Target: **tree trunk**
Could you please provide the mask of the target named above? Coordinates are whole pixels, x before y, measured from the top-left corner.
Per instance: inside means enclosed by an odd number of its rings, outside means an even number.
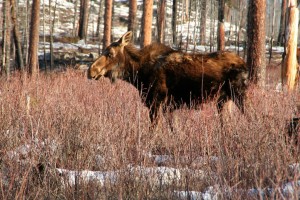
[[[215,2],[212,0],[210,2],[210,8],[211,6],[210,13],[210,40],[209,38],[210,44],[210,52],[214,51],[214,40],[215,24],[215,14],[214,16],[215,10]]]
[[[266,60],[265,51],[265,24],[266,0],[249,0],[248,8],[248,12],[247,21],[248,19],[247,28],[248,45],[247,48],[247,65],[250,70],[250,79],[253,83],[257,84],[262,87],[265,85],[266,67],[265,58]]]
[[[79,26],[78,35],[80,39],[82,39],[86,40],[88,24],[89,8],[89,1],[91,0],[81,0],[80,3],[80,13]]]
[[[241,33],[242,26],[243,28],[242,21],[243,17],[244,19],[244,11],[246,11],[245,7],[243,6],[241,6],[241,2],[239,0],[238,2],[238,11],[239,9],[238,16],[238,23],[236,29],[238,29],[237,32],[237,39],[236,43],[237,49],[237,54],[240,55],[240,36],[242,32]],[[245,51],[246,53],[246,48],[244,48],[244,58],[246,54]],[[245,43],[244,41],[243,44]]]
[[[78,0],[75,0],[74,3],[74,10],[73,25],[73,34],[75,37],[77,32],[76,31],[76,26],[77,14],[77,10]]]
[[[45,11],[46,13],[45,6],[45,0],[43,0],[43,58],[45,70],[47,73],[47,66],[46,51],[46,37],[45,26],[46,24],[45,19],[46,21],[45,17],[46,15]]]
[[[185,15],[183,16],[186,18],[184,18],[186,22],[188,19],[190,7],[189,6],[189,1],[192,1],[190,0],[185,0],[184,5],[185,3]]]
[[[206,3],[207,0],[202,0],[201,5],[201,14],[200,35],[200,44],[203,45],[204,45],[206,41],[205,42],[206,36],[206,14],[207,10]]]
[[[188,26],[187,33],[186,42],[185,51],[187,52],[189,46],[190,40],[190,30],[191,14],[191,5],[192,1],[186,0],[186,14],[188,22]],[[189,7],[188,5],[187,3],[189,3]]]
[[[137,5],[137,0],[130,0],[129,3],[129,18],[128,27],[128,31],[132,31],[133,33],[133,41],[136,37],[136,21]]]
[[[111,35],[112,21],[112,17],[113,1],[111,0],[105,0],[105,6],[104,23],[104,28],[103,45],[103,49],[110,45],[111,41]]]
[[[173,45],[176,45],[177,47],[177,33],[176,29],[177,25],[176,27],[177,23],[177,0],[173,0],[172,11],[172,31]]]
[[[141,43],[141,47],[145,47],[145,46],[150,44],[151,43],[152,31],[152,26],[153,8],[153,0],[144,0],[143,3],[143,12],[142,21]]]
[[[29,72],[34,78],[38,73],[38,53],[39,33],[40,13],[40,0],[34,0],[32,4],[31,20],[30,31],[29,45],[28,64]]]
[[[25,71],[28,71],[28,61],[29,55],[28,57],[29,51],[28,53],[29,49],[29,31],[30,27],[29,23],[30,19],[29,15],[30,16],[29,12],[30,8],[30,4],[29,0],[26,0],[25,17],[26,15],[25,19],[25,23],[24,21],[25,27],[24,33],[25,31],[24,35],[25,35],[24,39],[23,54],[25,58],[25,65],[24,67],[26,68]]]
[[[218,25],[217,42],[217,50],[219,51],[223,51],[225,48],[225,33],[224,18],[225,4],[225,0],[218,0]]]
[[[193,32],[193,37],[192,35],[193,41],[193,53],[197,52],[196,51],[197,39],[198,39],[196,33],[197,35],[197,29],[199,25],[200,27],[200,24],[198,24],[199,20],[199,16],[200,6],[198,4],[199,2],[198,1],[194,2],[195,4],[195,21],[194,19],[195,24]]]
[[[285,33],[286,38],[285,41],[286,41],[285,48],[285,55],[282,68],[282,80],[283,84],[287,84],[288,88],[289,92],[290,91],[294,90],[296,80],[297,70],[298,65],[297,64],[297,42],[298,30],[299,12],[298,8],[296,6],[296,2],[292,0],[290,2],[290,3],[289,7],[287,11],[287,25]]]
[[[54,20],[50,21],[50,70],[54,68],[54,54],[53,41],[54,43],[53,39],[53,36],[55,28],[56,13],[57,5],[57,1],[59,0],[56,0],[55,3],[53,14],[53,19]],[[51,0],[49,0],[49,11],[51,11],[51,4]],[[49,17],[50,15],[51,17],[51,12],[50,13]]]
[[[3,1],[3,33],[2,48],[3,46],[2,53],[3,51],[2,62],[3,70],[5,73],[7,77],[8,80],[10,76],[10,55],[11,37],[11,33],[10,22],[11,24],[10,15],[10,2],[8,1]]]
[[[11,24],[9,8],[9,2],[7,2],[7,11],[9,11],[5,14],[7,14],[6,37],[5,49],[5,70],[7,78],[8,80],[10,77],[10,66],[11,50]]]
[[[96,36],[96,37],[100,37],[101,33],[100,35],[100,30],[101,20],[103,17],[103,0],[100,0],[99,5],[98,17],[97,21]]]
[[[282,0],[281,11],[280,24],[278,36],[277,42],[278,40],[278,45],[283,46],[284,44],[284,33],[285,23],[287,4],[287,0]]]
[[[12,21],[13,29],[13,33],[14,41],[16,49],[16,58],[18,66],[17,65],[18,70],[24,70],[24,65],[22,51],[21,45],[21,41],[19,31],[19,27],[16,14],[16,7],[15,9],[16,4],[15,0],[10,0],[11,6]]]
[[[158,42],[160,43],[164,43],[164,37],[165,21],[165,14],[166,4],[166,0],[161,0],[160,2],[158,16]]]
[[[6,10],[7,6],[6,1],[3,1],[2,4],[3,18],[2,25],[3,23],[2,32],[2,44],[1,49],[2,47],[1,52],[2,52],[1,59],[1,63],[0,68],[1,76],[4,70],[5,72],[5,67],[4,69],[5,63],[5,58],[6,36],[7,22],[6,18],[7,19],[6,15],[7,9]]]
[[[275,9],[275,0],[273,0],[273,4],[272,17],[271,32],[270,42],[269,55],[269,63],[271,62],[272,56],[273,51],[272,51],[274,40],[274,34],[275,18],[275,14],[276,16]]]

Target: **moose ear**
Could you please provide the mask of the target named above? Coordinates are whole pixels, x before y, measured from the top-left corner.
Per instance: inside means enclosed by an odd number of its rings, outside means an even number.
[[[120,38],[119,43],[123,46],[125,46],[129,44],[132,38],[132,31],[129,31],[127,32]]]

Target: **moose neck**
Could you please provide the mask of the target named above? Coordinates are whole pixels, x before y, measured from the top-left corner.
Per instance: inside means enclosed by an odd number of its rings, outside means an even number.
[[[137,49],[134,45],[130,44],[124,47],[124,51],[125,63],[124,62],[125,74],[126,72],[124,79],[125,80],[130,83],[135,84],[138,78],[137,76],[140,68],[140,61],[142,56],[141,54],[141,50]]]

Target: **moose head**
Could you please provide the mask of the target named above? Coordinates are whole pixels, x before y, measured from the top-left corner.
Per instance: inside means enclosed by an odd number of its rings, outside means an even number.
[[[102,76],[107,77],[113,82],[118,78],[122,78],[124,76],[125,60],[124,47],[128,45],[130,42],[132,38],[132,32],[130,31],[126,33],[117,41],[112,43],[107,47],[104,50],[102,54],[89,68],[87,74],[89,79],[95,79],[97,80],[102,77]]]

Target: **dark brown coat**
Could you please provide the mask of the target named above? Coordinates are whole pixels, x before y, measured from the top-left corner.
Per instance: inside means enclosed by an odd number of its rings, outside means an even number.
[[[145,97],[145,104],[150,110],[150,118],[153,123],[157,117],[158,111],[168,105],[175,109],[182,105],[190,106],[193,102],[193,105],[201,103],[206,100],[219,95],[217,106],[220,112],[227,100],[232,99],[243,112],[244,99],[248,81],[248,76],[249,72],[243,60],[235,54],[228,52],[219,52],[207,54],[190,54],[175,50],[165,45],[156,43],[139,50],[130,43],[132,32],[127,32],[118,41],[113,43],[105,49],[103,53],[90,67],[88,71],[88,77],[92,79],[98,79],[102,76],[108,77],[113,81],[118,78],[129,82],[136,86],[139,91],[141,96]]]

